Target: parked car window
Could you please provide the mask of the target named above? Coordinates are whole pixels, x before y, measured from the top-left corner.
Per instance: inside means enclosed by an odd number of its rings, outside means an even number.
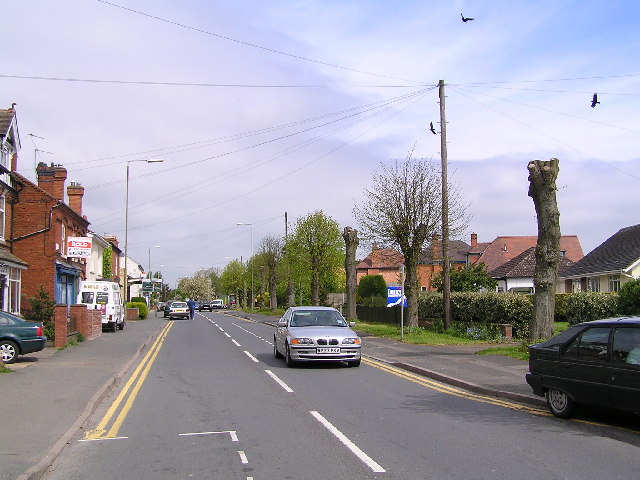
[[[614,331],[613,348],[613,358],[614,362],[640,365],[640,328],[619,328]]]
[[[565,351],[565,355],[570,356],[576,356],[581,359],[607,361],[608,345],[608,341],[610,332],[610,328],[600,328],[590,328],[586,330],[568,346]]]
[[[575,326],[568,329],[554,337],[543,343],[542,346],[546,348],[558,349],[573,337],[579,331],[580,327]]]

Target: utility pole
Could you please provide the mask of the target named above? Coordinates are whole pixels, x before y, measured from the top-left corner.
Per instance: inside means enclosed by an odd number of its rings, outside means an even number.
[[[448,250],[449,242],[448,188],[447,171],[447,151],[446,128],[444,80],[439,80],[439,87],[440,118],[441,134],[441,159],[442,181],[442,254],[443,270],[442,274],[443,280],[443,297],[444,325],[445,329],[449,329],[451,325],[450,292],[450,270]]]

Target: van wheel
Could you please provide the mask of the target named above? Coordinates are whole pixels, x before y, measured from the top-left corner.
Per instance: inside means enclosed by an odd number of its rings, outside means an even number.
[[[574,408],[574,402],[565,392],[551,387],[546,393],[547,403],[549,409],[553,415],[562,418],[568,418],[572,416]]]
[[[121,330],[123,330],[125,326],[126,321],[124,320],[118,325],[118,329]]]
[[[109,323],[109,330],[112,332],[116,332],[117,328],[117,325],[115,321]]]

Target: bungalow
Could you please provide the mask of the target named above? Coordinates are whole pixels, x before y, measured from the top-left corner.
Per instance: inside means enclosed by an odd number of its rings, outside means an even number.
[[[624,283],[640,277],[640,224],[621,229],[584,257],[559,275],[559,290],[566,293],[582,291],[605,292],[618,292]]]

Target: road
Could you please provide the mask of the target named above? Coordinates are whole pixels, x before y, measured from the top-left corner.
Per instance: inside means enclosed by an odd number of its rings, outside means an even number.
[[[339,365],[316,364],[289,369],[273,355],[273,327],[213,312],[197,314],[194,320],[167,321],[167,325],[129,380],[107,398],[45,476],[46,480],[105,479],[293,479],[516,479],[636,479],[640,463],[639,448],[631,442],[616,440],[590,425],[557,420],[541,410],[464,392],[366,359],[358,369]]]

